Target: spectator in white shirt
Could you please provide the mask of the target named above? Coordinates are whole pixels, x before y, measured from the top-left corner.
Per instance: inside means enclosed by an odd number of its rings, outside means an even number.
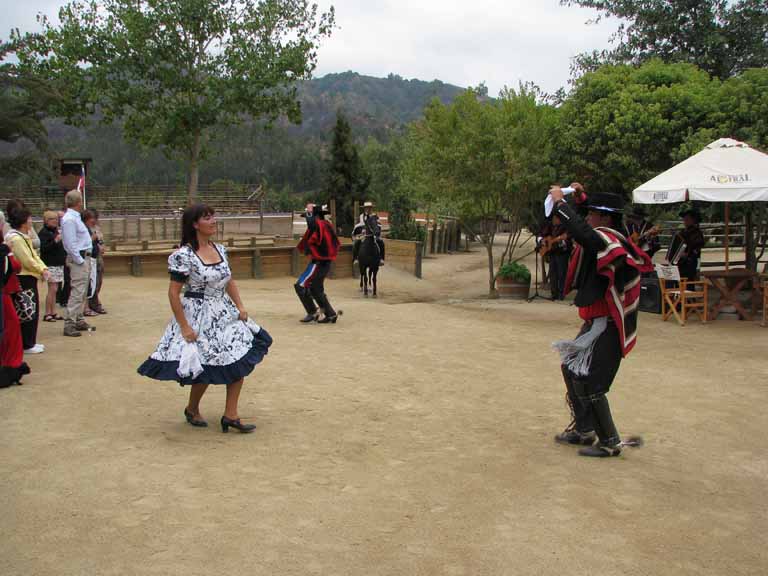
[[[82,220],[81,215],[83,206],[82,195],[78,190],[72,190],[65,195],[67,211],[61,221],[62,235],[62,240],[67,256],[66,260],[70,275],[71,289],[67,306],[67,311],[64,332],[64,336],[78,337],[82,331],[87,331],[96,329],[85,322],[83,312],[89,286],[90,276],[92,241],[91,235]]]

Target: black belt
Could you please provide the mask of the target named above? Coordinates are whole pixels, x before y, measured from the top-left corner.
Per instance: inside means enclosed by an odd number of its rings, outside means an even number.
[[[92,251],[90,250],[81,250],[79,253],[82,258],[89,257],[92,255]]]
[[[184,297],[194,299],[202,299],[214,297],[223,297],[225,291],[221,291],[221,293],[207,294],[204,292],[188,290],[189,291],[184,292]]]

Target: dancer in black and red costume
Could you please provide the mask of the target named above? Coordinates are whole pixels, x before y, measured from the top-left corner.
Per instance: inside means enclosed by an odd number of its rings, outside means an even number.
[[[311,257],[310,263],[298,279],[295,285],[295,290],[305,309],[307,314],[301,322],[306,323],[317,322],[322,324],[329,323],[336,323],[339,314],[332,307],[325,293],[324,286],[324,281],[330,270],[332,262],[336,260],[340,244],[332,225],[323,218],[328,214],[324,207],[308,204],[305,216],[307,223],[307,230],[298,246],[298,250]],[[319,315],[319,310],[323,310],[323,319]]]
[[[14,384],[20,384],[23,376],[30,373],[30,369],[23,359],[23,350],[21,330],[18,316],[11,296],[22,290],[17,275],[21,270],[21,264],[14,258],[7,245],[0,243],[0,388],[8,387]],[[2,212],[0,212],[0,239],[2,237],[5,220]]]
[[[612,384],[623,358],[627,356],[636,343],[641,274],[653,270],[652,262],[646,254],[617,230],[623,229],[622,222],[623,198],[612,194],[593,194],[588,199],[581,184],[574,183],[576,201],[586,207],[587,215],[585,220],[563,200],[563,193],[558,186],[549,191],[555,203],[555,211],[575,243],[569,264],[565,291],[578,290],[575,302],[584,323],[576,340],[556,342],[554,347],[560,352],[563,372],[574,420],[571,426],[555,438],[557,442],[586,446],[579,451],[582,456],[603,457],[619,456],[623,445],[637,445],[637,441],[622,442],[614,424],[606,395]]]

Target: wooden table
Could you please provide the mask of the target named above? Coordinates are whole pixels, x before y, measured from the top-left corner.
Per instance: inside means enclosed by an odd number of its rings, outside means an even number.
[[[752,300],[754,309],[754,296],[755,286],[759,276],[757,273],[747,269],[730,269],[732,270],[709,271],[702,272],[702,276],[710,282],[713,288],[719,292],[721,296],[720,300],[717,305],[712,308],[708,315],[709,320],[715,321],[722,308],[730,305],[735,308],[741,319],[748,320],[753,320],[753,313],[745,309],[739,301],[739,294],[743,288],[749,281],[753,281],[752,289],[753,293]],[[729,281],[733,284],[729,287]]]

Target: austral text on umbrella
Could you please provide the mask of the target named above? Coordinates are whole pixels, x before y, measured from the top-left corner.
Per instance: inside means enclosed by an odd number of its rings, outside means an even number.
[[[750,182],[749,174],[743,174],[741,175],[713,175],[710,180],[715,183],[722,184],[737,183],[741,183]]]

